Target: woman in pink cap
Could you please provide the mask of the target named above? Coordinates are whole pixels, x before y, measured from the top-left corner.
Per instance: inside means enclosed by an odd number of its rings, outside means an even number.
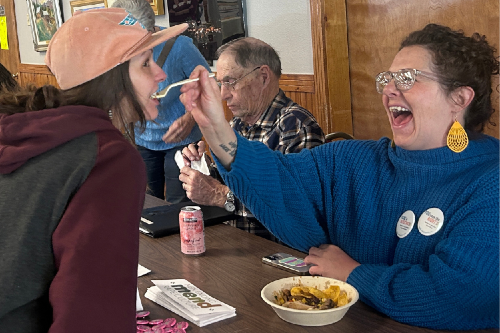
[[[185,24],[151,34],[132,16],[122,9],[113,8],[78,12],[58,29],[48,47],[45,62],[55,76],[61,89],[52,86],[20,88],[11,93],[0,94],[0,214],[2,221],[0,233],[0,326],[3,332],[136,332],[135,312],[138,254],[138,228],[146,187],[145,167],[140,155],[129,141],[133,141],[133,124],[156,118],[158,101],[150,97],[166,75],[153,61],[151,48],[185,31]]]

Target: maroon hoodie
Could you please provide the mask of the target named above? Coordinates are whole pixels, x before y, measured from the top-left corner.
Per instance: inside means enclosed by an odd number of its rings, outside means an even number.
[[[61,108],[8,115],[0,114],[0,330],[15,332],[136,332],[135,313],[140,213],[143,207],[146,185],[145,166],[138,152],[111,123],[105,111],[96,108],[81,106],[66,106]]]

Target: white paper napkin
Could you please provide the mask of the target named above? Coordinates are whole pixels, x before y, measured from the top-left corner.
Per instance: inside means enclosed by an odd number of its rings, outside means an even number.
[[[142,276],[152,271],[143,266],[139,264],[138,267],[138,277]]]
[[[136,311],[141,311],[143,310],[143,306],[141,301],[139,291],[137,287],[136,302]]]
[[[203,155],[200,161],[191,161],[191,168],[194,170],[200,171],[202,173],[206,175],[210,175],[209,169],[206,160],[205,153],[203,153]],[[175,155],[174,159],[176,163],[180,170],[181,168],[185,166],[182,154],[180,150],[178,150]]]

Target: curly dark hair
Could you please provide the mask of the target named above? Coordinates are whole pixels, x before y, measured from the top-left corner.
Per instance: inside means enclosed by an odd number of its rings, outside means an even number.
[[[435,24],[429,24],[421,30],[415,31],[405,38],[400,46],[400,50],[405,47],[417,45],[425,48],[431,52],[433,59],[432,69],[441,78],[440,83],[446,92],[450,95],[457,87],[468,86],[474,90],[475,95],[464,116],[465,120],[464,129],[474,132],[483,132],[486,123],[494,124],[490,119],[494,111],[491,101],[492,85],[492,75],[499,75],[499,63],[495,48],[489,45],[486,40],[486,36],[475,33],[470,37],[465,36],[462,30],[455,31],[448,27]]]

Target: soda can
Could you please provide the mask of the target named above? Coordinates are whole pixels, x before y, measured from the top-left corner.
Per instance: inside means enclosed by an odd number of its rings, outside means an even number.
[[[181,252],[187,255],[198,256],[204,254],[205,250],[204,231],[203,215],[200,206],[186,206],[181,209],[179,216],[179,221],[181,244]]]

